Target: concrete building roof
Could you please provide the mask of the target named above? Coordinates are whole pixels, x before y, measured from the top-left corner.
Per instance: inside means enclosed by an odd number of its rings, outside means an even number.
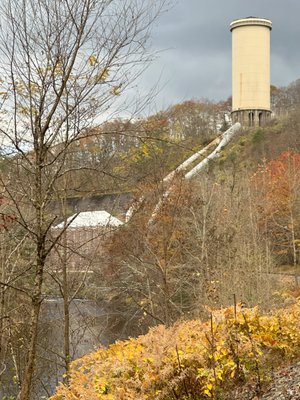
[[[230,29],[231,31],[236,28],[238,27],[245,26],[264,26],[270,29],[271,31],[272,27],[272,21],[268,19],[264,18],[256,17],[249,16],[249,17],[239,19],[232,21],[230,25]]]
[[[103,210],[101,211],[95,211],[81,212],[76,215],[75,213],[67,219],[67,223],[71,224],[67,227],[73,229],[77,228],[92,227],[115,227],[119,226],[123,224],[118,218],[114,217],[109,213]],[[59,229],[65,227],[63,222],[54,227]]]

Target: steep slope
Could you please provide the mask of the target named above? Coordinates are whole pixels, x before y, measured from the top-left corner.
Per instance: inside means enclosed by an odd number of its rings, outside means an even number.
[[[290,113],[289,115],[279,119],[275,118],[266,127],[252,128],[244,128],[243,132],[233,142],[223,153],[219,159],[219,167],[224,170],[227,168],[231,169],[233,163],[241,171],[246,168],[249,171],[255,171],[258,165],[265,161],[269,161],[275,158],[284,151],[289,150],[300,151],[300,119],[298,113]]]
[[[265,314],[260,313],[257,308],[251,309],[243,309],[238,306],[212,312],[209,322],[202,322],[198,320],[178,323],[169,329],[161,326],[151,330],[147,335],[114,344],[107,349],[103,348],[74,362],[71,368],[68,385],[60,385],[51,400],[68,400],[80,398],[88,399],[117,400],[128,399],[149,400],[194,399],[203,400],[211,398],[220,400],[230,398],[240,399],[240,395],[232,396],[237,387],[244,399],[253,398],[266,392],[265,399],[275,399],[268,388],[268,383],[272,378],[274,369],[285,363],[293,363],[300,358],[300,304],[298,300],[294,305]],[[294,366],[293,372],[296,378],[299,370]],[[279,374],[274,382],[281,380]],[[293,384],[293,390],[297,387]]]

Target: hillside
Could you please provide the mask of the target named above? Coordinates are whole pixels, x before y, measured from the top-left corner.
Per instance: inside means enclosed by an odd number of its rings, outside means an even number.
[[[300,394],[296,390],[298,382],[291,382],[291,378],[299,376],[299,368],[300,346],[300,304],[298,300],[293,305],[263,315],[257,308],[245,309],[238,306],[212,312],[210,321],[204,322],[197,320],[186,322],[179,322],[169,328],[160,326],[151,330],[147,335],[114,344],[107,349],[102,348],[74,362],[71,367],[68,385],[61,385],[51,400],[72,399],[76,398],[113,400],[130,399],[148,400],[177,399],[252,399],[260,397],[266,391],[265,399],[300,399]],[[289,384],[281,394],[282,386],[272,387],[272,381],[276,385],[290,379],[282,377],[283,372],[291,375]],[[289,362],[295,366],[276,375],[274,371]]]
[[[155,180],[140,185],[136,195],[136,199],[143,198],[143,202],[129,223],[116,233],[108,245],[107,272],[105,282],[112,307],[117,307],[126,322],[126,332],[129,336],[145,333],[149,327],[161,323],[170,324],[181,318],[195,318],[206,315],[205,306],[224,307],[231,305],[233,293],[249,306],[259,305],[267,310],[280,302],[279,295],[286,286],[291,290],[299,283],[300,230],[299,213],[300,180],[299,129],[297,115],[290,114],[288,118],[274,119],[270,125],[263,128],[242,131],[203,172],[190,181],[183,181],[180,175],[173,179],[171,193],[166,197],[162,196],[168,186],[165,182]],[[156,205],[163,199],[153,224],[148,225]],[[127,315],[134,315],[128,322]],[[177,166],[183,160],[177,158]]]
[[[291,113],[287,116],[279,118],[275,117],[268,126],[256,128],[245,128],[244,130],[229,148],[224,151],[222,156],[219,161],[219,165],[221,169],[224,162],[224,168],[230,167],[233,163],[238,167],[239,171],[246,169],[251,172],[256,170],[258,165],[276,158],[284,151],[291,150],[299,153],[300,147],[300,120],[297,113]]]
[[[201,174],[189,182],[184,182],[179,175],[174,178],[170,195],[164,199],[153,224],[149,225],[149,217],[167,187],[155,177],[139,184],[136,197],[144,196],[143,203],[128,224],[115,233],[107,248],[108,256],[103,276],[106,289],[101,298],[108,299],[112,310],[119,310],[118,322],[126,336],[137,336],[150,330],[146,335],[111,345],[74,362],[68,376],[69,384],[60,386],[52,400],[82,398],[119,399],[225,399],[299,399],[300,325],[300,303],[292,297],[299,295],[299,270],[300,224],[299,220],[300,174],[300,121],[295,113],[272,121],[269,126],[242,131]],[[175,166],[182,162],[182,153],[172,159]],[[243,306],[229,307],[235,298],[242,302]]]
[[[182,172],[172,175],[172,179],[163,181],[165,177],[186,159],[217,137],[225,111],[198,101],[192,101],[139,121],[113,121],[74,142],[66,154],[63,175],[59,176],[45,206],[43,223],[46,230],[55,221],[62,221],[75,212],[68,209],[67,198],[82,200],[83,211],[104,207],[114,215],[115,202],[100,202],[102,193],[131,194],[138,204],[129,222],[108,234],[81,235],[83,240],[93,236],[93,251],[89,253],[75,241],[68,244],[67,237],[55,238],[52,229],[47,230],[47,247],[55,256],[47,256],[41,292],[43,307],[51,303],[54,309],[64,308],[57,325],[57,312],[50,318],[42,311],[38,328],[37,371],[33,386],[34,394],[50,396],[54,387],[68,368],[71,360],[81,355],[80,348],[91,349],[101,341],[106,345],[115,341],[158,331],[171,332],[182,323],[182,329],[192,329],[193,321],[203,329],[202,321],[208,321],[211,311],[231,307],[234,299],[250,308],[258,306],[262,315],[276,314],[278,307],[286,307],[286,299],[299,294],[300,236],[300,175],[299,116],[292,111],[273,119],[267,127],[242,130],[200,174],[186,181]],[[1,243],[4,276],[10,286],[2,292],[2,352],[9,367],[2,373],[3,393],[17,394],[18,388],[11,377],[24,367],[28,348],[17,345],[29,340],[28,320],[33,278],[31,255],[34,248],[32,236],[24,235],[24,229],[16,216],[19,204],[32,225],[32,203],[24,200],[19,189],[20,183],[30,199],[30,185],[24,184],[32,177],[25,168],[16,180],[8,179],[20,165],[19,159],[2,156],[2,175],[7,177],[7,188],[17,194],[16,203],[9,202],[7,193],[3,190]],[[59,155],[60,146],[55,146],[49,154],[49,180],[53,158]],[[219,382],[215,390],[235,390]],[[78,303],[84,312],[79,319],[74,311]],[[252,363],[249,372],[250,382],[256,381]],[[217,325],[219,312],[213,311],[213,319]],[[76,371],[72,369],[71,378],[75,382]],[[284,359],[292,364],[297,361],[288,357]],[[25,238],[17,248],[20,238]],[[9,352],[11,342],[15,345]],[[69,334],[62,332],[67,327]]]
[[[214,11],[196,1],[199,16],[205,16],[205,35],[197,35],[201,18],[192,25],[186,13],[193,9],[182,2],[183,9],[171,16],[178,2],[171,0],[2,0],[0,18],[1,85],[0,102],[0,400],[33,400],[51,398],[57,385],[63,382],[55,400],[120,399],[199,400],[203,397],[216,399],[243,384],[254,385],[256,395],[264,390],[270,368],[280,361],[299,362],[299,306],[296,300],[300,293],[300,154],[299,141],[300,79],[285,88],[269,86],[269,38],[271,21],[258,17],[236,20],[230,28],[233,36],[232,91],[228,77],[228,39],[230,34]],[[292,76],[291,59],[285,73],[277,57],[278,81],[284,82]],[[271,123],[262,129],[242,129],[237,119],[251,125]],[[171,79],[164,82],[164,70],[157,67],[168,52],[165,73],[171,72]],[[182,21],[190,33],[184,38]],[[232,98],[221,100],[226,91]],[[214,95],[214,101],[202,96]]]

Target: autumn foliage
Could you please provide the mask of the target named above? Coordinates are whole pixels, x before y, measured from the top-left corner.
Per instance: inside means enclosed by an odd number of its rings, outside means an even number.
[[[11,212],[11,208],[9,202],[4,197],[0,197],[0,232],[6,231],[10,230],[9,229],[16,220],[16,216],[15,214]]]
[[[291,151],[287,151],[282,153],[275,159],[260,167],[254,176],[255,181],[264,189],[265,201],[266,201],[265,208],[267,213],[278,213],[284,211],[289,207],[289,203],[296,197],[296,192],[299,187],[300,169],[300,153],[296,153]]]
[[[205,322],[198,320],[177,323],[171,329],[161,326],[151,329],[147,335],[114,344],[107,349],[103,348],[72,363],[68,386],[61,384],[51,400],[97,399],[108,400],[137,399],[141,400],[186,399],[220,399],[224,393],[235,385],[252,384],[259,393],[271,369],[283,362],[300,357],[300,303],[299,301],[285,309],[280,309],[268,315],[261,314],[258,308],[248,309],[233,307],[213,312],[209,321]]]
[[[290,256],[291,260],[285,260],[296,265],[299,261],[300,235],[300,228],[298,215],[300,210],[300,154],[292,151],[287,151],[282,153],[275,159],[260,167],[253,177],[253,182],[255,186],[255,196],[261,218],[261,227],[273,242],[275,253],[283,255]]]

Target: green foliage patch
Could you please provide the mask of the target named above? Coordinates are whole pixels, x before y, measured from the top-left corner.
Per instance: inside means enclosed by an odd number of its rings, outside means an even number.
[[[252,137],[252,143],[257,144],[261,142],[263,140],[264,136],[264,132],[261,128],[257,128]]]

